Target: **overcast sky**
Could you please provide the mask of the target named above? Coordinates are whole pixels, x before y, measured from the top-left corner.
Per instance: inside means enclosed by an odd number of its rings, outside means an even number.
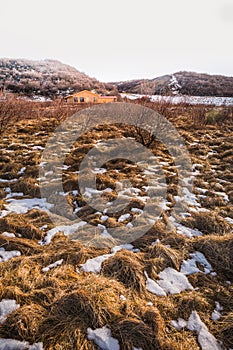
[[[116,81],[140,78],[152,78],[157,76],[182,70],[194,71],[233,76],[233,0],[145,0],[141,1],[133,0],[65,0],[18,0],[4,1],[0,0],[0,57],[38,59],[43,59],[47,58],[56,59],[73,66],[91,76],[103,81]]]

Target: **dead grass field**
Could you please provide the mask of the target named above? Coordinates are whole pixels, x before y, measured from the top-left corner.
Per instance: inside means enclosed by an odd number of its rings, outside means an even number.
[[[112,253],[110,248],[95,248],[69,239],[61,230],[53,236],[49,244],[41,245],[47,234],[54,226],[47,212],[35,207],[20,213],[7,206],[20,200],[40,198],[38,180],[41,155],[50,134],[61,119],[41,113],[39,117],[16,120],[2,127],[0,158],[0,209],[2,213],[0,219],[0,302],[5,299],[15,300],[19,307],[7,315],[2,323],[0,307],[0,346],[4,339],[14,339],[32,344],[42,342],[44,350],[96,350],[100,349],[93,340],[88,339],[87,328],[95,329],[107,326],[111,331],[111,336],[117,340],[121,350],[141,349],[146,350],[194,350],[202,348],[196,332],[185,327],[177,328],[171,322],[180,318],[187,321],[192,312],[196,311],[213,336],[220,342],[222,350],[233,348],[233,153],[233,128],[232,119],[222,118],[209,122],[203,116],[198,119],[198,112],[187,106],[168,106],[163,111],[182,136],[190,153],[195,172],[193,193],[199,206],[183,204],[187,214],[179,225],[171,220],[170,213],[177,197],[177,185],[172,158],[163,145],[151,143],[150,148],[159,160],[165,162],[163,166],[167,184],[166,208],[162,210],[160,218],[146,234],[132,243],[133,249],[124,248],[107,257],[97,273],[85,271],[82,267],[89,259]],[[117,197],[116,184],[129,179],[140,195],[134,197],[127,208],[106,218],[91,208],[77,191],[78,168],[83,157],[98,140],[137,134],[116,125],[110,126],[100,126],[82,136],[73,146],[73,150],[66,158],[63,173],[63,184],[66,198],[72,209],[79,208],[77,216],[93,225],[93,230],[99,223],[107,228],[126,225],[143,210],[147,183],[139,167],[123,160],[113,161],[105,165],[105,171],[97,174],[97,190],[112,189],[103,193],[109,202]],[[181,272],[183,262],[189,260],[196,251],[202,253],[212,267],[208,272],[200,261],[195,262],[196,271],[186,276],[193,288],[160,296],[148,290],[148,278],[158,282],[163,271],[168,268]],[[212,317],[217,303],[221,306],[219,318]],[[19,252],[7,258],[6,252]],[[45,270],[44,268],[59,261],[60,263]],[[58,205],[60,216],[64,209]]]

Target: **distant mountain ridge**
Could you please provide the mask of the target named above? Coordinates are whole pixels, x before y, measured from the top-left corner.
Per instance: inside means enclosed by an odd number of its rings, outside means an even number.
[[[119,82],[115,83],[120,93],[121,92],[125,92],[138,94],[159,95],[172,95],[179,94],[183,95],[200,96],[214,96],[233,97],[233,77],[229,77],[220,75],[211,75],[202,73],[188,72],[182,71],[170,75],[166,75],[162,76],[152,79],[142,79]]]
[[[106,94],[112,92],[116,92],[115,86],[110,84],[99,82],[96,78],[91,78],[87,75],[68,65],[55,60],[46,59],[41,61],[22,59],[9,59],[5,58],[0,60],[0,88],[16,93],[22,93],[28,95],[40,95],[49,97],[53,97],[55,95],[66,95],[75,91],[79,91],[85,89],[92,90],[96,90],[96,92]]]
[[[109,83],[104,83],[97,80],[80,71],[73,67],[55,60],[46,59],[42,60],[12,59],[4,58],[0,60],[0,91],[2,90],[31,96],[36,95],[49,97],[64,96],[68,95],[74,92],[80,91],[85,89],[90,90],[94,90],[98,93],[115,95],[119,92],[123,92],[147,95],[181,95],[202,96],[233,97],[233,77],[229,77],[221,75],[212,75],[201,73],[189,72],[183,71],[165,75],[151,79],[141,79]]]

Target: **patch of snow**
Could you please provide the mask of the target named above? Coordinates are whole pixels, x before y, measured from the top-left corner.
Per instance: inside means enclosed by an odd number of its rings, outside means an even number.
[[[221,314],[220,311],[223,311],[223,307],[221,306],[220,306],[219,302],[215,302],[215,310],[212,312],[211,319],[215,321],[220,319],[221,318]]]
[[[219,320],[221,317],[221,313],[219,311],[215,310],[214,310],[211,315],[211,319],[215,321]]]
[[[225,217],[225,220],[229,222],[231,224],[233,224],[233,219],[229,217]]]
[[[87,224],[85,223],[87,222],[81,221],[72,225],[65,225],[57,226],[54,228],[48,231],[47,232],[45,238],[44,236],[44,240],[39,242],[42,245],[46,244],[46,245],[50,243],[53,237],[59,232],[63,232],[64,234],[64,235],[68,236],[72,234],[81,227],[82,227]]]
[[[46,162],[40,162],[39,166],[42,167],[43,167],[48,163]]]
[[[2,247],[0,247],[0,262],[5,262],[9,260],[14,257],[17,257],[21,255],[21,252],[16,250],[8,251],[7,251]]]
[[[35,150],[42,150],[45,148],[41,146],[33,146],[32,149]]]
[[[143,210],[138,208],[131,208],[131,211],[134,213],[142,214],[143,212]]]
[[[123,249],[129,250],[130,251],[134,251],[134,247],[133,245],[128,243],[129,244],[124,244],[117,246],[116,246],[111,249],[111,253],[115,254],[117,252]]]
[[[25,341],[21,341],[13,339],[10,339],[0,338],[0,350],[43,350],[43,344],[42,342],[31,345],[27,342]]]
[[[34,209],[39,209],[48,212],[48,210],[52,208],[53,204],[47,202],[45,198],[33,198],[31,199],[17,199],[19,200],[13,199],[9,199],[5,200],[9,203],[5,205],[7,213],[5,216],[10,213],[13,212],[17,214],[22,214],[26,213],[30,210],[36,208]]]
[[[103,221],[105,221],[109,218],[108,217],[107,215],[103,215],[99,218]]]
[[[111,188],[107,188],[103,190],[99,190],[87,187],[85,187],[85,193],[84,191],[83,196],[89,198],[93,198],[93,195],[98,195],[98,196],[106,192],[112,192],[112,189]]]
[[[0,183],[11,183],[19,181],[17,180],[19,179],[10,179],[12,180],[5,179],[1,179],[0,177]]]
[[[170,267],[169,267],[164,270],[157,275],[161,278],[158,281],[159,286],[167,293],[170,294],[177,294],[185,290],[193,290],[193,287],[189,282],[186,276],[180,272]]]
[[[203,234],[202,232],[195,228],[196,229],[192,229],[181,224],[174,222],[174,226],[175,225],[177,229],[177,233],[182,234],[189,238],[195,237],[198,236],[202,236]]]
[[[100,347],[100,349],[105,350],[120,350],[120,348],[118,340],[112,337],[111,334],[111,330],[105,326],[104,327],[93,330],[91,328],[87,328],[87,337],[89,340],[93,340],[96,345]]]
[[[129,213],[121,215],[118,219],[118,222],[123,222],[129,218],[130,218],[130,214]]]
[[[186,321],[182,318],[178,318],[177,322],[176,320],[172,320],[171,323],[172,326],[178,330],[179,330],[179,331],[187,326],[187,321]]]
[[[0,322],[2,325],[5,321],[8,315],[19,308],[20,307],[19,303],[18,305],[14,299],[3,299],[0,303]]]
[[[94,258],[89,259],[83,264],[81,264],[81,270],[85,272],[92,272],[96,274],[100,273],[102,265],[103,262],[108,259],[115,254],[105,254]]]
[[[163,288],[157,284],[154,280],[150,279],[147,274],[146,271],[144,273],[146,277],[146,289],[150,292],[159,296],[165,296],[167,295]]]
[[[26,169],[26,167],[22,167],[18,172],[17,174],[19,175],[24,174],[24,173]]]
[[[97,174],[101,174],[106,173],[107,170],[104,168],[94,168],[96,169],[92,170],[92,173]]]
[[[40,230],[44,230],[49,226],[46,224],[42,226],[41,225]]]
[[[212,271],[212,267],[205,257],[201,252],[197,251],[195,252],[190,254],[191,258],[192,259],[184,260],[181,266],[181,272],[186,275],[195,274],[193,273],[200,272],[206,274],[210,273]],[[201,264],[204,268],[204,272],[199,269],[197,265],[197,263]]]
[[[22,192],[11,192],[9,193],[8,193],[5,199],[7,199],[15,197],[19,197],[24,196],[24,193]]]
[[[224,192],[213,192],[216,194],[222,197],[226,203],[229,202],[229,198],[227,194]]]
[[[62,264],[63,263],[63,259],[59,260],[51,264],[46,267],[42,268],[42,272],[47,272],[51,269],[56,267]]]
[[[16,237],[14,233],[10,233],[5,231],[5,232],[2,233],[2,236],[13,238]]]
[[[201,320],[197,312],[193,310],[187,322],[187,328],[192,331],[196,332],[198,336],[198,342],[202,350],[220,350],[221,348],[220,344],[218,342],[214,336],[210,333],[209,333],[208,329],[204,323]]]
[[[198,203],[196,196],[188,190],[189,189],[185,187],[181,190],[183,191],[182,196],[174,196],[175,201],[178,202],[184,202],[191,206],[198,207],[200,207],[200,203]],[[188,179],[189,181],[189,178]]]
[[[98,224],[97,227],[102,230],[102,231],[101,235],[106,237],[111,238],[112,236],[108,233],[107,229],[104,225],[100,224]]]
[[[126,301],[126,297],[122,295],[120,295],[120,300],[125,301]]]
[[[152,302],[148,302],[147,305],[148,306],[153,306],[153,303]]]

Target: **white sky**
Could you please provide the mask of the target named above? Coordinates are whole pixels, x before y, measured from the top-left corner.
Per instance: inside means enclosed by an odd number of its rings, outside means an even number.
[[[186,70],[233,76],[233,0],[146,0],[140,1],[134,0],[65,0],[0,0],[0,57],[37,59],[52,58],[74,66],[79,70],[102,81],[117,81],[138,78],[152,78],[157,76],[182,70]]]

